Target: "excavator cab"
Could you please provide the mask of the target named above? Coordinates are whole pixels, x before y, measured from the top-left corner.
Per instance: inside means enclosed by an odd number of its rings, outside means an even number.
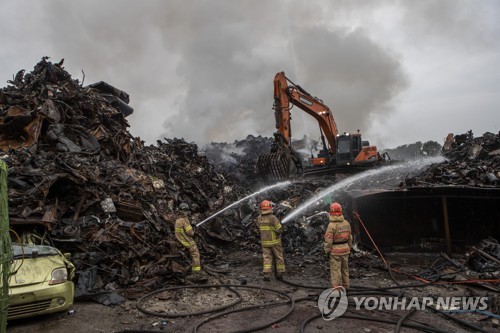
[[[352,165],[354,161],[360,152],[362,148],[362,142],[360,134],[353,134],[345,133],[338,136],[337,139],[336,165],[341,166],[347,166]]]
[[[379,159],[376,147],[370,146],[368,141],[363,141],[360,132],[353,134],[345,133],[337,135],[336,140],[336,148],[335,152],[328,151],[326,147],[318,153],[317,157],[312,157],[311,162],[312,167],[304,171],[304,175],[311,175],[325,173],[334,173],[338,172],[343,173],[347,173],[359,171],[359,167],[369,167],[374,165]]]
[[[337,136],[336,166],[337,168],[345,166],[370,166],[376,163],[379,159],[379,155],[375,146],[370,146],[369,141],[362,141],[361,135],[358,130],[358,133],[352,134],[347,133]]]

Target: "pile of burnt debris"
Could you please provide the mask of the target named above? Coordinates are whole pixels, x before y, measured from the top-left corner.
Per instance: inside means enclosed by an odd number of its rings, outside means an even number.
[[[447,158],[445,162],[433,165],[424,172],[418,175],[410,177],[405,180],[405,185],[409,187],[421,186],[444,185],[454,185],[476,187],[498,187],[500,184],[500,133],[495,134],[487,132],[480,137],[474,137],[472,131],[463,134],[454,136],[450,134],[447,139],[442,152],[443,156]]]
[[[85,294],[105,286],[109,289],[140,284],[140,288],[158,286],[168,279],[182,278],[189,270],[189,262],[184,253],[180,252],[173,233],[177,207],[181,202],[190,205],[194,219],[223,207],[226,201],[235,200],[240,190],[226,181],[198,150],[197,146],[182,139],[166,139],[155,146],[147,146],[127,131],[128,124],[125,117],[133,111],[127,104],[129,99],[127,94],[103,82],[84,87],[64,70],[61,62],[54,64],[43,58],[31,73],[19,72],[6,88],[0,89],[0,156],[9,166],[8,186],[10,225],[25,242],[45,242],[71,253],[80,278],[77,294]],[[200,235],[198,242],[205,258],[210,259],[216,252]]]
[[[272,137],[255,136],[250,134],[244,139],[235,141],[231,143],[223,142],[214,142],[204,145],[203,150],[207,157],[210,163],[214,166],[216,171],[221,174],[233,183],[237,183],[245,188],[254,188],[262,185],[262,178],[258,171],[257,164],[258,158],[263,154],[269,152],[274,141]],[[292,139],[292,145],[296,151],[303,159],[303,164],[308,165],[311,151],[318,152],[313,148],[318,146],[318,142],[305,136],[301,139]]]
[[[267,137],[248,135],[244,140],[236,140],[232,143],[220,142],[213,142],[204,146],[203,151],[206,155],[209,161],[215,168],[217,172],[224,175],[230,182],[238,183],[247,188],[251,188],[262,179],[257,168],[257,161],[260,155],[269,151],[274,139]]]
[[[490,238],[482,240],[477,246],[472,247],[471,251],[467,253],[465,257],[467,266],[471,268],[472,271],[481,272],[481,278],[486,279],[490,279],[497,278],[500,274],[500,245],[496,239],[490,237]]]
[[[92,295],[103,290],[125,289],[127,297],[132,298],[169,283],[181,282],[190,269],[189,260],[175,239],[173,225],[180,202],[190,205],[192,222],[199,222],[263,186],[257,173],[256,162],[261,153],[268,152],[273,139],[251,136],[233,144],[213,143],[200,151],[196,145],[180,139],[166,139],[149,146],[129,133],[126,117],[132,113],[128,94],[104,82],[86,86],[71,77],[63,68],[63,61],[54,64],[43,58],[31,73],[19,72],[7,87],[0,89],[0,156],[8,165],[9,209],[11,226],[24,242],[49,243],[70,254],[77,269],[77,295]],[[275,214],[281,218],[298,205],[338,181],[335,176],[296,181],[283,188],[277,188],[254,196],[227,210],[196,229],[196,238],[204,265],[221,263],[221,250],[260,251],[259,235],[255,224],[260,200],[267,199],[276,203]],[[407,179],[407,185],[450,182],[455,172],[474,184],[497,185],[489,173],[498,179],[499,143],[498,135],[489,134],[475,139],[470,135],[456,137],[447,154],[449,161],[429,168],[423,175]],[[324,197],[311,206],[306,216],[288,221],[284,226],[283,246],[290,259],[321,258],[321,244],[328,221],[327,211],[332,198]],[[345,203],[349,186],[337,194],[335,200]]]

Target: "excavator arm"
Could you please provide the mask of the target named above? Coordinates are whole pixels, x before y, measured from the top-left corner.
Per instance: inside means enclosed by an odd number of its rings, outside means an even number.
[[[329,149],[328,150],[330,155],[334,156],[336,147],[336,137],[338,133],[337,127],[330,109],[320,100],[310,94],[298,85],[295,84],[285,76],[285,72],[278,72],[274,79],[274,107],[277,132],[274,133],[275,141],[272,146],[271,151],[260,156],[258,162],[259,171],[265,180],[280,180],[289,178],[290,168],[290,161],[294,162],[297,172],[301,174],[303,172],[301,156],[291,147],[291,139],[292,135],[290,123],[291,117],[290,111],[293,105],[298,107],[316,119],[328,142]]]
[[[336,137],[338,133],[338,129],[330,109],[319,99],[314,97],[298,85],[295,84],[286,77],[284,71],[275,75],[274,84],[274,108],[277,120],[276,128],[286,137],[289,143],[291,139],[290,118],[290,104],[295,105],[316,119],[325,135],[331,150],[334,151],[336,146]],[[291,84],[287,85],[289,81]]]

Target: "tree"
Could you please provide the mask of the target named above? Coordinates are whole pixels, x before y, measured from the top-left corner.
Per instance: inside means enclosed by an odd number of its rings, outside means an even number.
[[[434,141],[428,141],[424,143],[422,147],[422,151],[423,155],[430,156],[435,156],[439,155],[442,148],[442,147],[438,142]]]

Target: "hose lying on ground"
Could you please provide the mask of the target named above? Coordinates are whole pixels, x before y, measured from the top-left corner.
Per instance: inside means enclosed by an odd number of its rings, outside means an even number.
[[[342,316],[336,319],[354,319],[382,323],[398,325],[399,321],[395,321],[387,319],[378,318],[361,316],[357,315],[347,314],[343,314]],[[401,326],[415,329],[426,332],[437,333],[451,333],[448,331],[446,331],[421,325],[407,323],[401,322]],[[301,333],[305,332],[305,328],[307,324],[316,319],[321,317],[321,314],[315,315],[310,317],[303,321],[300,331]]]
[[[241,295],[235,290],[230,287],[235,286],[240,286],[238,285],[220,285],[199,285],[181,286],[165,288],[160,290],[155,291],[145,295],[139,299],[136,306],[142,312],[151,315],[161,317],[172,318],[176,318],[189,316],[193,316],[216,312],[223,310],[241,303],[242,299]],[[201,311],[193,312],[178,313],[172,314],[147,310],[144,308],[143,304],[146,300],[155,295],[167,291],[183,289],[191,289],[220,288],[222,287],[228,287],[237,297],[234,301],[228,304]]]
[[[203,320],[196,325],[193,329],[193,333],[196,333],[200,326],[219,317],[234,313],[250,310],[257,308],[261,308],[265,307],[285,305],[290,303],[291,305],[287,312],[281,316],[277,318],[275,318],[268,322],[254,327],[236,331],[232,333],[243,333],[252,332],[264,329],[269,327],[274,324],[279,322],[286,318],[294,309],[296,302],[304,300],[311,300],[311,298],[307,297],[295,300],[290,296],[285,293],[277,291],[273,289],[262,288],[262,289],[271,291],[279,294],[289,299],[285,302],[272,303],[268,304],[258,304],[245,307],[228,311],[214,315]]]
[[[155,291],[144,296],[137,301],[137,307],[140,311],[150,315],[169,318],[174,318],[206,314],[216,312],[227,309],[242,302],[241,294],[235,289],[238,288],[264,290],[278,294],[287,299],[289,299],[285,302],[281,302],[262,304],[258,304],[231,310],[216,314],[201,321],[193,328],[193,332],[197,332],[198,328],[207,322],[226,315],[233,313],[250,310],[256,308],[260,308],[290,304],[290,307],[286,313],[278,318],[274,318],[269,322],[247,329],[236,331],[240,333],[256,331],[270,326],[275,323],[279,322],[288,316],[293,310],[295,305],[295,301],[292,297],[285,293],[275,289],[258,286],[227,284],[217,284],[213,285],[202,285],[182,286],[166,288],[161,290]],[[225,305],[201,311],[173,314],[156,312],[145,309],[143,303],[151,297],[159,293],[171,290],[186,289],[189,288],[195,288],[199,289],[206,288],[227,288],[234,292],[238,297],[235,301]],[[299,300],[312,299],[307,297]]]

